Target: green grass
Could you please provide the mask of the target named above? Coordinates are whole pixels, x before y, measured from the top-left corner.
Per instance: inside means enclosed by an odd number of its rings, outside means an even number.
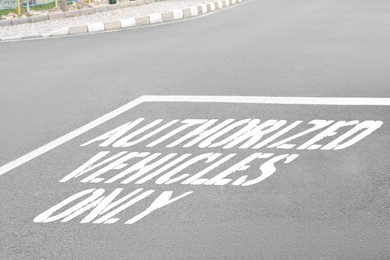
[[[54,3],[44,4],[45,5],[32,6],[31,5],[30,10],[40,11],[54,8],[55,7],[55,3],[53,2]],[[0,10],[0,16],[5,15],[5,16],[12,12],[17,14],[18,10],[16,9],[8,9],[6,10]],[[27,8],[23,7],[22,9],[22,13],[23,13],[27,12]]]

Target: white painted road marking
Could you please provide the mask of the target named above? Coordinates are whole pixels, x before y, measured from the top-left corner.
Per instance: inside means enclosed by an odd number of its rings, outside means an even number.
[[[277,104],[300,105],[326,105],[349,106],[390,106],[390,98],[349,98],[327,97],[323,98],[317,97],[264,97],[242,96],[142,96],[134,100],[115,110],[110,112],[103,116],[67,134],[22,156],[17,159],[6,164],[0,167],[0,175],[4,174],[13,169],[49,151],[79,136],[84,133],[117,116],[144,102],[179,102],[202,103],[239,103],[262,104]]]
[[[112,111],[105,115],[77,129],[51,142],[36,149],[31,152],[24,155],[15,160],[0,167],[0,175],[1,175],[29,161],[57,147],[71,140],[105,122],[115,117],[140,104],[144,101],[143,97],[140,97],[113,111]]]

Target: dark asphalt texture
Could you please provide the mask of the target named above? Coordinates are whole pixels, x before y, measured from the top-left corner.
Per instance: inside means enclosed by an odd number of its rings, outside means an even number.
[[[390,259],[390,106],[310,106],[304,105],[145,103],[5,174],[0,176],[0,259]],[[106,33],[32,41],[0,43],[0,166],[13,160],[143,95],[159,95],[353,97],[390,98],[390,3],[385,0],[370,1],[354,0],[252,0],[240,5],[206,16],[177,23]],[[260,152],[285,153],[299,153],[299,159],[278,169],[276,173],[259,184],[247,187],[219,186],[157,185],[151,182],[144,185],[103,184],[81,183],[78,178],[62,184],[58,181],[102,149],[97,146],[79,147],[83,143],[124,123],[142,117],[150,121],[160,118],[165,120],[199,118],[224,120],[253,118],[308,122],[314,119],[339,120],[380,120],[384,122],[382,127],[352,147],[338,151],[305,151],[270,149]],[[123,212],[116,224],[80,224],[81,217],[67,222],[33,223],[36,216],[75,193],[90,188],[103,188],[110,192],[117,188],[125,188],[126,194],[138,188],[153,189],[160,193],[168,189],[180,194],[192,190],[193,194],[158,210],[133,225],[122,224],[127,220],[150,205],[151,200],[145,200]],[[226,152],[221,149],[179,148],[166,149],[160,146],[149,150],[141,144],[126,150],[168,153],[173,152],[199,154],[207,152]],[[239,153],[240,158],[250,155],[254,151],[232,148],[231,152]]]

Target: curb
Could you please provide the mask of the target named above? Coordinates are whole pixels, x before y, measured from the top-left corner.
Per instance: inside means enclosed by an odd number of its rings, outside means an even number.
[[[220,1],[209,2],[205,4],[200,4],[196,6],[187,7],[182,9],[175,9],[162,13],[155,13],[139,17],[134,17],[106,22],[101,22],[91,23],[84,25],[65,27],[47,34],[21,35],[0,38],[0,41],[11,41],[27,39],[35,39],[56,37],[61,36],[74,35],[107,31],[139,27],[149,25],[161,24],[194,17],[210,13],[235,5],[244,1],[245,0],[218,0]],[[144,0],[151,2],[155,2],[152,0]],[[137,2],[138,0],[131,2]]]
[[[127,8],[129,7],[145,5],[150,3],[162,1],[160,0],[131,0],[128,2],[123,3],[104,6],[100,6],[89,8],[82,9],[78,10],[74,10],[58,13],[44,15],[27,17],[25,18],[19,18],[7,20],[0,20],[0,27],[30,23],[40,22],[48,20],[53,20],[57,19],[87,15],[99,12],[103,12],[113,10]]]

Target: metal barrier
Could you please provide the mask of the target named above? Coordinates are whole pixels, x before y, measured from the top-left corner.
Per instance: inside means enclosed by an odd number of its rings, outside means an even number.
[[[30,0],[30,2],[29,0],[27,4],[27,1],[23,1],[22,4],[23,7],[27,7],[27,6],[31,7],[34,6],[43,5],[47,4],[52,3],[55,1],[53,0]]]
[[[0,0],[0,10],[10,9],[14,9],[17,8],[18,4],[18,1],[16,0]]]
[[[29,0],[28,2],[25,0],[20,4],[24,7],[29,7],[43,5],[52,3],[56,0]],[[18,6],[18,0],[0,0],[0,10],[12,9],[16,9]],[[81,0],[67,0],[67,4],[70,4],[74,2],[78,2]],[[57,1],[61,4],[61,0]]]

